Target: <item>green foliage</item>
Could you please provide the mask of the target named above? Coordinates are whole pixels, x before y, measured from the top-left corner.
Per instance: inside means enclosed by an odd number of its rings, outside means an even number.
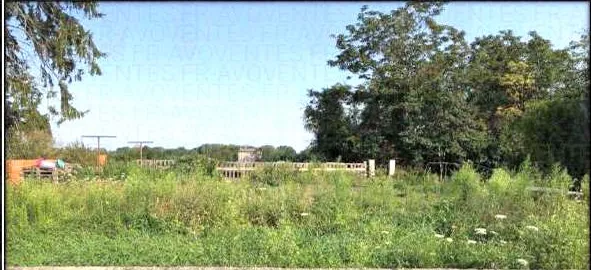
[[[35,159],[44,156],[48,158],[55,157],[56,151],[53,147],[53,140],[51,134],[46,130],[41,129],[35,130],[31,130],[24,132],[20,131],[16,128],[9,130],[7,135],[6,142],[7,147],[6,152],[6,159]]]
[[[450,187],[454,194],[456,194],[457,198],[460,202],[466,202],[473,198],[480,198],[484,192],[483,188],[483,184],[480,175],[475,171],[471,165],[467,164],[461,167],[460,170],[454,173],[450,180],[451,182]]]
[[[296,171],[290,166],[286,164],[276,164],[276,166],[269,165],[257,169],[256,173],[248,175],[250,182],[255,183],[260,183],[265,185],[274,186],[278,186],[280,183],[288,181],[295,177]]]
[[[312,145],[312,152],[321,156],[324,160],[331,161],[341,160],[347,162],[358,161],[359,157],[355,154],[359,145],[359,139],[352,134],[356,128],[354,117],[351,116],[352,110],[346,110],[345,106],[351,103],[351,87],[346,85],[337,84],[329,88],[324,89],[320,92],[312,90],[308,90],[308,96],[312,99],[304,111],[306,129],[315,134],[315,139]]]
[[[176,159],[173,168],[176,172],[184,174],[198,174],[206,176],[213,176],[216,174],[215,170],[217,165],[216,161],[205,156],[193,154],[194,155],[186,155]]]
[[[66,161],[66,162],[71,163],[78,164],[84,166],[96,166],[97,162],[97,153],[89,148],[84,146],[81,142],[75,142],[70,144],[63,148],[57,149],[58,157],[59,158]]]
[[[309,90],[310,101],[304,113],[307,129],[316,135],[310,150],[322,159],[352,161],[373,158],[381,164],[394,157],[405,165],[422,166],[427,162],[440,161],[461,163],[471,161],[483,166],[516,168],[528,154],[547,174],[553,162],[559,162],[574,175],[580,176],[588,170],[589,158],[587,147],[580,148],[589,144],[588,119],[588,97],[588,76],[589,38],[586,34],[565,49],[554,49],[551,43],[534,31],[528,33],[528,40],[524,40],[508,29],[497,34],[478,37],[469,44],[464,38],[464,32],[451,26],[437,23],[436,19],[444,6],[443,2],[421,3],[409,2],[402,7],[387,13],[362,9],[355,24],[347,25],[345,33],[334,36],[339,54],[327,64],[349,72],[363,80],[358,86],[337,84],[319,91]],[[558,126],[562,131],[553,132]]]
[[[197,148],[197,152],[210,158],[221,161],[236,161],[238,158],[238,151],[240,147],[236,145],[232,145],[210,144],[204,144]]]
[[[97,63],[98,59],[105,57],[104,53],[100,52],[93,41],[92,34],[84,28],[78,18],[81,14],[87,19],[100,18],[104,15],[97,11],[98,4],[94,2],[60,3],[46,2],[12,2],[6,4],[4,17],[6,41],[6,92],[5,99],[10,107],[9,113],[15,115],[13,124],[23,121],[27,121],[34,117],[43,98],[42,88],[50,87],[45,98],[49,99],[58,97],[58,92],[53,88],[56,83],[59,87],[59,110],[50,105],[48,109],[51,116],[60,116],[58,123],[68,120],[82,117],[85,113],[74,108],[71,102],[73,98],[68,89],[68,84],[74,81],[80,81],[86,71],[79,65],[85,65],[91,75],[100,75],[101,71]],[[42,76],[35,78],[32,68],[39,66],[38,73]]]
[[[527,103],[527,111],[518,123],[519,130],[523,135],[527,139],[522,142],[527,154],[531,155],[532,161],[535,161],[544,171],[549,171],[554,163],[559,162],[565,166],[572,175],[579,178],[589,171],[590,158],[588,146],[590,143],[588,134],[589,124],[588,113],[583,109],[584,99],[575,99],[571,100],[563,99],[555,99],[551,100]]]
[[[290,161],[297,161],[297,153],[292,147],[288,146],[280,146],[276,148],[270,145],[266,145],[259,148],[262,153],[262,158],[261,156],[262,161],[267,162]]]
[[[526,161],[515,174],[498,168],[485,184],[468,164],[453,175],[448,182],[437,181],[437,176],[402,169],[396,179],[386,178],[366,179],[343,173],[313,172],[282,176],[279,168],[275,172],[282,179],[272,186],[246,181],[215,181],[203,176],[195,176],[189,181],[171,171],[159,173],[130,167],[127,181],[91,182],[73,181],[57,185],[39,181],[26,181],[20,186],[7,185],[6,212],[8,265],[31,266],[54,265],[166,266],[181,265],[260,267],[437,268],[519,268],[518,259],[527,260],[530,267],[538,269],[574,268],[579,269],[588,267],[587,204],[557,196],[548,196],[534,203],[534,195],[523,191],[539,181],[535,168]],[[547,183],[564,183],[566,175],[558,167]],[[270,172],[261,170],[261,177]]]

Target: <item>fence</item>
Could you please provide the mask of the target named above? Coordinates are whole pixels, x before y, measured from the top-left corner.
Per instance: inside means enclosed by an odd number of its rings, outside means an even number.
[[[260,168],[269,167],[281,167],[294,170],[295,171],[307,171],[311,170],[330,171],[348,171],[366,175],[369,170],[369,175],[373,177],[376,168],[370,166],[374,163],[370,161],[368,166],[368,162],[360,163],[338,163],[334,162],[322,163],[302,163],[280,162],[222,162],[216,167],[217,171],[221,173],[224,178],[239,178]]]
[[[163,169],[170,168],[176,162],[173,160],[148,160],[144,159],[142,160],[136,160],[136,164],[140,166],[151,168],[159,169]]]

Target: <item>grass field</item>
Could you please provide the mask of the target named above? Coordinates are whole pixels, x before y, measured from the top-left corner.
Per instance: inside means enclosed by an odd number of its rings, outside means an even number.
[[[589,268],[588,215],[588,188],[583,201],[569,200],[566,195],[527,193],[528,186],[544,186],[566,189],[571,179],[565,172],[557,169],[549,176],[542,176],[526,165],[517,174],[498,169],[485,181],[469,167],[464,167],[442,183],[433,175],[399,172],[393,180],[382,177],[367,179],[341,173],[304,173],[296,175],[284,171],[262,173],[248,180],[230,182],[204,176],[180,176],[173,172],[149,173],[136,169],[130,170],[124,181],[72,181],[56,185],[34,181],[25,181],[21,186],[7,186],[6,211],[7,266],[77,265],[112,266],[172,265],[302,267],[412,267],[585,269]],[[588,177],[583,185],[588,187]]]

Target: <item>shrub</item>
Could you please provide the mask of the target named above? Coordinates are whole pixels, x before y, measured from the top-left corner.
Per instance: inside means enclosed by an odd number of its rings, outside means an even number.
[[[202,155],[185,155],[175,160],[175,162],[172,168],[175,171],[182,174],[196,174],[206,176],[217,176],[216,171],[217,161]]]
[[[262,184],[270,186],[278,186],[281,182],[293,181],[297,176],[297,172],[290,166],[286,164],[277,164],[273,165],[267,165],[261,168],[257,168],[254,173],[249,174],[248,178],[250,182],[255,183]]]
[[[459,201],[463,202],[467,202],[470,198],[479,197],[484,191],[482,186],[481,179],[480,175],[476,172],[470,164],[464,164],[460,169],[452,175],[451,180],[450,187],[452,194],[454,194]]]

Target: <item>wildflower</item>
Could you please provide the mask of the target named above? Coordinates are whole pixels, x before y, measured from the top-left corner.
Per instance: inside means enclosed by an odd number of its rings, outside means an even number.
[[[473,240],[467,240],[467,243],[470,244],[476,244],[477,242]]]
[[[494,216],[496,217],[494,218],[498,219],[503,220],[501,219],[505,219],[508,217],[506,215],[498,214]]]
[[[500,240],[501,245],[502,244],[506,244],[507,242],[503,240]]]
[[[387,231],[381,231],[381,233],[385,234],[389,234],[389,232]]]
[[[537,228],[537,227],[529,225],[530,226],[526,226],[526,228],[537,232],[538,231],[540,230]]]
[[[444,239],[448,242],[453,242],[453,239],[448,237],[449,238]]]
[[[310,214],[308,213],[304,213],[306,212],[299,214],[302,216],[307,216]]]
[[[475,230],[476,234],[482,235],[486,235],[487,234],[486,229],[482,228],[476,228]]]
[[[524,259],[517,259],[517,263],[518,263],[523,266],[527,266],[528,264],[528,262]]]
[[[439,234],[435,234],[435,237],[440,238],[444,238],[444,235]]]
[[[499,234],[495,231],[492,231],[491,229],[490,233],[494,235],[498,235]]]

